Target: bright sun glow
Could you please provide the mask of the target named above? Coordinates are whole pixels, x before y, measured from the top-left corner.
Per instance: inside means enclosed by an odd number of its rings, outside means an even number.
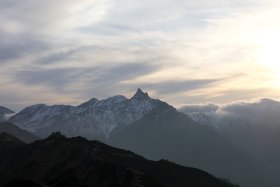
[[[267,45],[264,45],[262,49],[261,50],[261,55],[260,59],[262,64],[267,66],[269,68],[273,68],[271,69],[278,68],[279,68],[280,61],[280,57],[279,44],[275,44],[275,42],[273,42]]]
[[[261,42],[260,55],[259,59],[262,66],[270,72],[270,78],[271,76],[273,86],[275,86],[280,87],[280,42],[280,38],[279,36],[275,34],[276,35],[269,33],[271,34],[267,34],[266,37],[262,38]]]

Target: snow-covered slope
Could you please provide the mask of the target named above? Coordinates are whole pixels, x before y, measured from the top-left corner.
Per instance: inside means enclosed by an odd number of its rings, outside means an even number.
[[[79,135],[90,138],[108,138],[111,132],[115,129],[121,129],[141,118],[146,114],[153,110],[160,101],[152,99],[140,89],[138,89],[134,96],[129,99],[123,96],[115,96],[104,100],[92,99],[78,106],[72,106],[60,105],[48,106],[43,104],[35,105],[26,108],[12,117],[9,121],[24,129],[43,137],[48,135],[52,132],[59,131],[69,136],[74,136]]]

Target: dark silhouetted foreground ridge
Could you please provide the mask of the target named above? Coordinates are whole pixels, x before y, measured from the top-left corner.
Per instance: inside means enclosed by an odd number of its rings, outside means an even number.
[[[150,161],[129,151],[113,148],[97,141],[89,141],[81,137],[67,138],[59,133],[52,134],[49,138],[29,144],[25,144],[19,140],[6,133],[0,134],[0,146],[1,160],[5,161],[0,166],[0,187],[7,187],[21,186],[38,187],[93,187],[105,187],[109,186],[116,187],[132,187],[136,186],[165,187],[187,186],[196,187],[232,187],[234,186],[198,169],[183,167],[164,160],[156,161]],[[7,149],[8,144],[13,148]]]

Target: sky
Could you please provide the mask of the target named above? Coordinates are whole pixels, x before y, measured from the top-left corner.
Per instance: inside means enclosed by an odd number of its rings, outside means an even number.
[[[0,0],[0,88],[0,105],[8,107],[14,110],[19,110],[29,105],[40,103],[53,104],[66,104],[77,105],[93,97],[102,99],[115,95],[124,95],[130,98],[137,88],[141,88],[153,97],[158,98],[178,107],[188,104],[208,103],[208,102],[221,104],[244,100],[250,100],[262,97],[280,99],[280,54],[278,50],[280,46],[280,2],[276,0],[195,0],[79,0]]]

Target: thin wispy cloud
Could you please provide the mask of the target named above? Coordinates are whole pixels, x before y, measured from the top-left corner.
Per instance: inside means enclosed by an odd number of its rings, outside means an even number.
[[[121,0],[85,0],[81,1],[67,0],[58,1],[28,0],[0,0],[0,59],[0,86],[5,89],[1,90],[0,104],[9,106],[19,109],[28,104],[33,104],[37,102],[60,103],[77,103],[82,100],[100,96],[104,97],[119,94],[131,95],[134,88],[141,87],[151,92],[152,96],[166,99],[169,103],[179,106],[188,102],[230,102],[237,99],[246,99],[263,96],[279,98],[280,80],[279,72],[276,68],[280,58],[277,52],[273,49],[278,47],[280,39],[278,35],[280,28],[280,4],[275,0],[248,0],[242,1],[226,0],[213,1],[165,0],[145,0],[141,1]],[[15,85],[23,91],[19,93],[9,85]],[[260,94],[252,94],[253,90],[262,90]],[[15,102],[18,98],[24,97],[24,102]],[[40,96],[35,102],[31,99]],[[231,77],[240,74],[245,76]],[[50,96],[45,95],[47,89]],[[25,96],[16,96],[20,94]]]

